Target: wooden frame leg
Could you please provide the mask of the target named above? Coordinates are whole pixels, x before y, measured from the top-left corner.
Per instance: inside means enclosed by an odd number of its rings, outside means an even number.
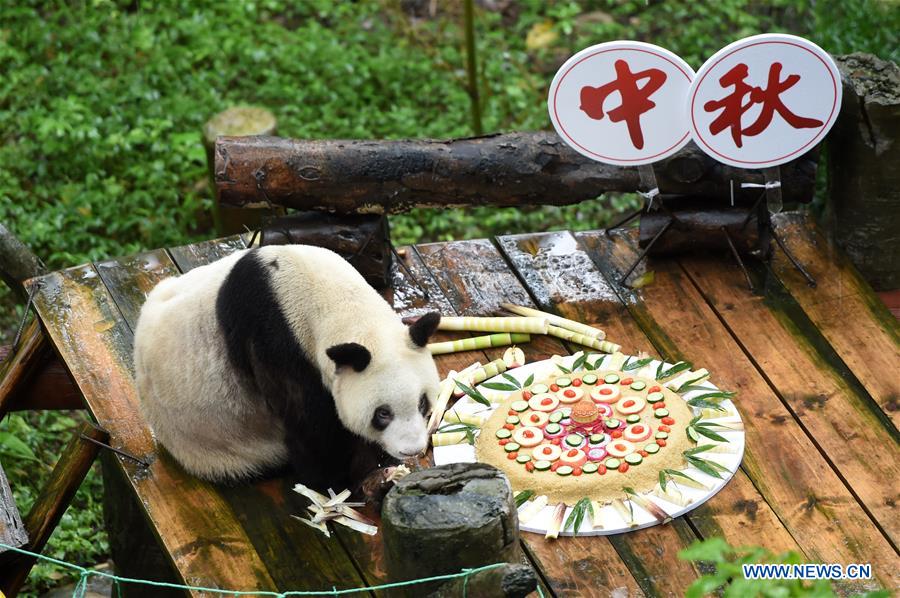
[[[41,552],[65,511],[94,461],[100,449],[98,445],[83,439],[81,435],[104,443],[108,442],[108,433],[90,423],[85,423],[77,429],[72,440],[68,443],[40,495],[25,518],[24,523],[30,540],[24,548],[32,552]],[[35,561],[34,557],[11,552],[0,555],[0,590],[7,596],[15,596],[23,584]]]
[[[63,364],[52,351],[46,336],[35,318],[24,330],[15,354],[8,356],[8,347],[0,347],[0,357],[3,361],[0,367],[0,418],[11,411],[53,409],[82,409],[84,405],[80,394]]]

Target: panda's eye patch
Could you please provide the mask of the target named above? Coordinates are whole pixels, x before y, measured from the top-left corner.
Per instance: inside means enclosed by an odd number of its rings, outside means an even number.
[[[387,428],[393,419],[394,416],[392,410],[386,406],[379,406],[374,412],[372,420],[372,426],[377,430],[382,431]]]
[[[423,393],[420,398],[419,405],[419,410],[423,417],[427,417],[429,413],[430,407],[427,395]]]

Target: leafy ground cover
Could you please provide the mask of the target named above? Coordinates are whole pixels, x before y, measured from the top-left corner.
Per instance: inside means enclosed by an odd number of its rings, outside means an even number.
[[[434,3],[424,0],[363,0],[356,2],[261,0],[254,2],[179,1],[152,3],[100,0],[73,2],[33,0],[0,5],[0,218],[53,268],[210,236],[210,197],[200,125],[213,114],[235,104],[257,104],[275,111],[281,135],[308,138],[383,138],[464,136],[473,132],[464,65],[461,2]],[[547,128],[545,93],[553,73],[569,54],[592,43],[619,38],[648,40],[678,52],[696,68],[715,50],[740,37],[766,31],[786,31],[810,37],[832,52],[867,51],[896,60],[900,51],[893,38],[900,25],[896,3],[888,0],[773,1],[723,0],[716,2],[621,0],[491,0],[476,12],[480,94],[485,132]],[[617,212],[635,205],[634,196],[616,196],[565,208],[421,210],[391,218],[394,240],[402,243],[559,228],[585,229],[603,226]],[[74,422],[67,413],[8,416],[0,425],[0,452],[21,508],[26,511]],[[50,543],[48,554],[85,564],[104,559],[107,549],[99,512],[101,482],[92,472]],[[0,330],[8,332],[15,314],[9,294],[0,298]],[[55,574],[39,568],[31,579],[31,594],[56,583]]]

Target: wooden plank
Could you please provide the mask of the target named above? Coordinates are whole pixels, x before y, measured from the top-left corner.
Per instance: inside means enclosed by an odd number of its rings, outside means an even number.
[[[527,305],[532,304],[528,293],[490,242],[485,240],[419,245],[415,248],[459,315],[488,315],[499,309],[499,304],[507,301]],[[608,596],[625,591],[628,595],[635,593],[659,594],[645,576],[636,580],[636,573],[615,548],[609,538],[567,538],[557,541],[548,541],[535,534],[524,533],[523,545],[556,595],[585,595]],[[544,359],[555,353],[568,353],[563,345],[545,337],[532,337],[532,342],[522,346],[529,361]],[[666,567],[677,579],[682,564],[668,552]],[[458,361],[457,370],[475,359],[468,353],[451,354]],[[491,358],[503,350],[495,350],[487,355]],[[445,356],[439,356],[438,363],[443,366]],[[666,581],[660,578],[660,584],[665,585]]]
[[[829,462],[895,546],[900,542],[900,486],[883,482],[900,479],[900,437],[890,421],[846,367],[840,357],[821,335],[786,289],[776,279],[762,280],[766,271],[757,263],[757,288],[765,289],[765,297],[747,293],[744,275],[732,265],[720,259],[688,257],[680,260],[685,272],[752,361]]]
[[[350,587],[364,585],[353,564],[338,542],[327,542],[320,533],[291,518],[292,514],[303,513],[305,509],[304,500],[283,485],[267,481],[252,485],[215,487],[227,502],[263,561],[276,585],[283,590],[314,590],[333,586]],[[147,294],[162,279],[180,273],[164,249],[101,263],[95,266],[129,326],[133,330]],[[205,243],[201,247],[183,252],[191,259],[190,266],[197,266],[206,258],[218,259],[237,248],[237,244]]]
[[[896,371],[900,358],[900,324],[841,252],[831,245],[810,218],[800,213],[781,213],[773,219],[776,230],[790,251],[809,271],[819,284],[812,289],[779,249],[774,252],[772,269],[820,331],[891,420],[896,428],[900,429],[900,376],[888,374]]]
[[[169,253],[181,272],[186,272],[197,266],[206,264],[226,256],[234,252],[245,248],[244,241],[240,234],[227,237],[205,241],[183,246],[168,248]]]
[[[652,263],[656,281],[635,292],[614,285],[645,332],[664,351],[709,369],[718,386],[739,392],[736,402],[744,415],[747,442],[742,466],[768,503],[809,557],[826,562],[871,562],[879,583],[895,588],[900,564],[896,552],[766,382],[681,270],[673,263],[659,260]],[[637,253],[622,235],[608,236],[599,231],[577,235],[608,281],[615,282]],[[855,589],[876,587],[875,580],[852,584]]]
[[[629,314],[627,309],[571,234],[565,232],[539,235],[517,235],[498,238],[498,243],[543,309],[580,321],[588,322],[606,331],[608,337],[632,354],[642,351],[655,353],[653,345]],[[692,511],[684,518],[705,537],[721,536],[736,544],[744,544],[749,534],[766,539],[766,545],[776,552],[797,549],[797,545],[742,471],[709,502]],[[675,357],[663,354],[667,358],[674,361]]]
[[[106,432],[89,423],[84,423],[76,429],[74,435],[64,449],[40,494],[35,501],[26,517],[24,522],[28,537],[27,549],[32,552],[41,553],[54,530],[65,512],[100,450],[98,445],[81,437],[105,443],[109,438]],[[13,597],[20,590],[37,558],[17,553],[10,552],[0,558],[0,592]]]
[[[40,277],[43,284],[35,296],[35,307],[58,353],[67,366],[98,424],[109,431],[111,445],[149,462],[147,469],[120,457],[116,458],[126,473],[135,493],[140,497],[166,551],[185,580],[193,584],[238,589],[254,588],[274,590],[274,583],[243,529],[234,518],[229,507],[212,486],[189,476],[168,458],[157,456],[155,443],[139,411],[138,398],[131,371],[132,333],[92,265],[83,265]]]

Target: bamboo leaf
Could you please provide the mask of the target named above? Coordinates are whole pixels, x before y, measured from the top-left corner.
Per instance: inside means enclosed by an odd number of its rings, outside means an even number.
[[[664,471],[660,471],[659,474],[659,484],[663,492],[667,491],[666,490],[667,479]]]
[[[714,391],[693,398],[696,399],[708,400],[713,399],[730,399],[734,397],[736,393],[728,391]]]
[[[518,387],[509,384],[498,382],[487,382],[480,385],[493,390],[504,391],[513,391],[518,390]]]
[[[503,377],[516,387],[516,389],[521,389],[522,385],[519,383],[517,379],[509,374],[504,372],[502,375]]]
[[[685,389],[701,381],[708,377],[708,374],[703,374],[687,381],[678,388],[676,392],[680,394],[687,391]]]
[[[664,366],[664,362],[660,361],[659,365],[657,367],[655,374],[655,379],[657,380],[661,379],[662,375],[662,370]]]
[[[648,364],[654,360],[651,356],[647,358],[639,359],[634,362],[623,366],[622,371],[630,371],[640,369]]]
[[[534,375],[532,372],[525,381],[523,385],[523,387],[527,387],[531,385],[533,383],[534,379]]]
[[[688,456],[692,456],[709,450],[715,447],[711,444],[707,444],[705,445],[701,445],[684,451],[682,455]]]
[[[699,434],[707,438],[721,442],[729,442],[728,440],[715,432],[706,428],[699,426],[694,426],[693,429]]]
[[[698,385],[691,385],[687,386],[683,385],[676,391],[682,394],[693,391],[701,390],[706,391],[710,391],[715,389],[706,386]]]
[[[584,353],[576,359],[572,366],[572,371],[575,371],[584,366],[588,357],[588,353]]]
[[[662,378],[667,378],[673,376],[673,375],[689,369],[693,366],[690,362],[679,361],[671,367],[662,372]]]
[[[468,396],[477,402],[481,404],[489,407],[491,406],[491,402],[475,389],[468,386],[458,380],[455,381],[456,386],[461,390]]]
[[[590,367],[585,368],[594,371],[592,370],[597,370],[604,362],[608,355],[606,354],[600,354],[600,358],[594,361],[593,364],[586,364]],[[595,352],[590,355],[597,355]]]
[[[728,411],[718,403],[705,400],[701,398],[694,398],[686,401],[690,406],[698,408],[706,408],[713,409],[717,411]]]
[[[535,492],[529,489],[530,490],[524,490],[515,495],[514,500],[517,508],[521,506],[527,501],[534,496]]]
[[[723,479],[721,475],[713,465],[714,462],[702,459],[698,457],[688,456],[687,459],[689,463],[698,469],[711,476],[719,479]]]
[[[566,368],[560,364],[556,364],[556,367],[562,372],[566,374],[571,374],[571,370]]]

